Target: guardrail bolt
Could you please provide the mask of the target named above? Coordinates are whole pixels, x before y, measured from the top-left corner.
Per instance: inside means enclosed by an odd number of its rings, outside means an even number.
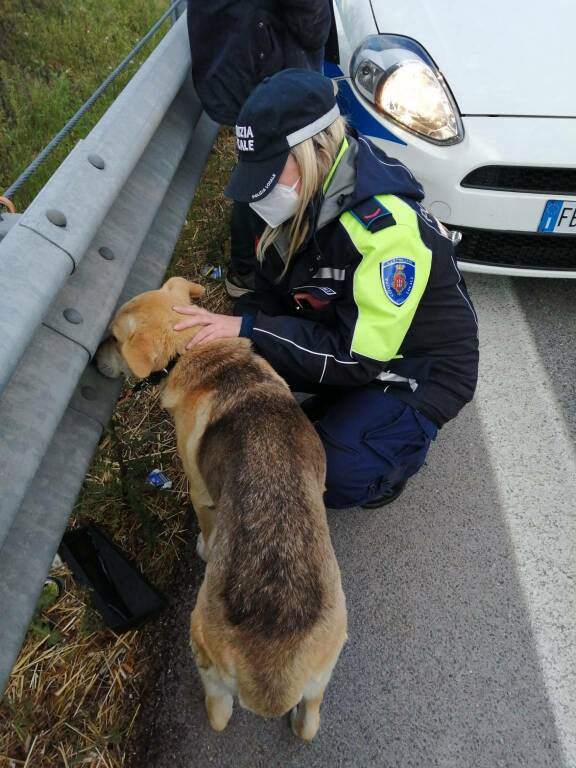
[[[80,324],[83,322],[83,318],[81,314],[77,310],[73,308],[66,308],[63,313],[64,316],[67,321],[73,324]]]
[[[95,401],[97,398],[97,393],[96,389],[90,386],[83,386],[80,391],[83,398],[90,401]]]
[[[46,215],[49,221],[56,226],[61,227],[66,227],[67,223],[66,217],[64,213],[58,210],[54,209],[50,209],[46,211]]]
[[[99,249],[99,253],[101,257],[107,260],[114,260],[115,258],[114,252],[109,248],[104,246]]]
[[[95,154],[91,154],[88,157],[88,161],[96,168],[102,171],[105,167],[105,162],[103,158],[99,155]]]

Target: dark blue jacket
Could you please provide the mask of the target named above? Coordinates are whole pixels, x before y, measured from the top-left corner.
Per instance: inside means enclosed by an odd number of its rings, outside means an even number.
[[[388,391],[419,410],[439,427],[454,416],[474,394],[478,369],[478,343],[476,315],[454,257],[454,249],[448,232],[422,207],[423,189],[404,165],[385,154],[364,137],[348,137],[320,198],[310,212],[314,234],[295,256],[283,278],[282,244],[270,249],[256,276],[256,291],[238,300],[234,313],[244,315],[241,334],[251,337],[256,350],[300,391],[312,391],[320,385],[357,386],[376,381]]]
[[[331,0],[188,0],[188,28],[191,48],[193,80],[199,97],[208,115],[217,122],[228,125],[234,125],[241,106],[257,84],[265,77],[289,67],[322,69],[322,53],[331,29]]]

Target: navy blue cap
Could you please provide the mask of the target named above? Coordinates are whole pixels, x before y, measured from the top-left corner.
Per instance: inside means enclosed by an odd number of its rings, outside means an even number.
[[[325,129],[335,121],[340,114],[331,80],[318,72],[304,69],[287,69],[267,78],[258,85],[243,105],[235,129],[239,158],[225,191],[228,197],[241,202],[254,202],[264,198],[271,192],[283,170],[291,148]]]

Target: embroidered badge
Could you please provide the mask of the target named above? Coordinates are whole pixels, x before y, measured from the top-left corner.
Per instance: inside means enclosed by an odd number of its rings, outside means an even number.
[[[354,218],[361,223],[363,227],[373,233],[380,231],[380,230],[396,224],[395,220],[390,211],[379,202],[377,198],[374,197],[364,201],[349,211]]]
[[[366,214],[361,217],[365,220],[363,221],[369,222],[373,219],[382,214],[382,209],[381,207],[377,207],[372,213]]]
[[[408,299],[414,285],[416,266],[414,261],[403,257],[396,257],[381,263],[381,278],[383,287],[387,296],[395,305],[400,306]]]

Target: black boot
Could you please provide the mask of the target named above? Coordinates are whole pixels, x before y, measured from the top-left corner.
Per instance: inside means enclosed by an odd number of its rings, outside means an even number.
[[[255,291],[255,272],[241,273],[233,270],[230,266],[226,273],[224,282],[227,294],[232,298],[238,298],[243,295]]]
[[[385,493],[380,496],[369,501],[360,506],[364,509],[376,509],[388,505],[397,499],[405,489],[406,481],[403,481],[393,486]]]

